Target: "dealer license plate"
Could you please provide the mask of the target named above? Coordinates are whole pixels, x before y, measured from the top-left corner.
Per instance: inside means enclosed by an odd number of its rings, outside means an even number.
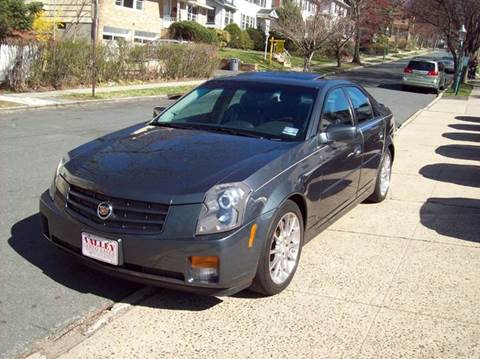
[[[88,233],[83,232],[81,233],[82,239],[82,254],[88,257],[104,262],[114,265],[118,265],[119,249],[119,244],[117,241],[103,238],[98,236],[93,235]]]

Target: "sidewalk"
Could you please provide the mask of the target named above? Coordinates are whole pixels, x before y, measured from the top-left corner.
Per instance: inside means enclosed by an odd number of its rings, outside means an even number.
[[[61,96],[77,94],[91,94],[91,88],[85,88],[51,91],[37,92],[15,93],[0,95],[0,101],[4,101],[18,104],[18,105],[30,107],[39,107],[59,105],[70,104],[81,102],[85,102],[85,100],[74,100],[63,98]],[[119,86],[104,86],[96,88],[96,93],[108,93],[132,90],[142,90],[160,88],[187,86],[197,86],[204,82],[207,79],[202,79],[198,80],[175,81]]]
[[[232,297],[202,297],[159,289],[156,293],[108,323],[92,335],[82,334],[84,340],[64,354],[64,358],[95,358],[104,357],[127,358],[245,358],[283,357],[314,358],[354,357],[363,358],[476,358],[480,356],[480,164],[480,90],[476,88],[469,101],[441,99],[398,132],[391,190],[388,200],[380,204],[361,204],[306,246],[295,278],[288,290],[274,297],[258,298],[246,291]]]

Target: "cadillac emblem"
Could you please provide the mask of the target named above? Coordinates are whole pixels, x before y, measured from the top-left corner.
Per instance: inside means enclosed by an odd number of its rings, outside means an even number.
[[[102,202],[98,205],[97,210],[97,215],[100,219],[105,220],[106,220],[111,216],[113,212],[113,208],[111,203],[107,202]]]

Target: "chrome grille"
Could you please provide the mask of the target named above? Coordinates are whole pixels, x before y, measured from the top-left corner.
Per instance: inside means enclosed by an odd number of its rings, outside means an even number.
[[[81,188],[70,184],[66,204],[67,209],[88,220],[104,227],[125,232],[159,232],[163,230],[163,226],[169,209],[169,205],[147,202],[116,198]],[[100,219],[97,215],[97,206],[103,202],[109,202],[113,208],[113,213],[108,219],[104,220]]]

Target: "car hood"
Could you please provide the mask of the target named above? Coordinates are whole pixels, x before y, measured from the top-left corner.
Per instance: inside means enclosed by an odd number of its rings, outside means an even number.
[[[205,194],[211,187],[220,182],[224,183],[245,180],[257,170],[279,156],[292,146],[292,143],[195,130],[177,129],[145,125],[142,124],[125,129],[90,142],[72,151],[64,167],[63,174],[70,183],[111,196],[152,202],[177,204],[196,203],[202,202]]]

